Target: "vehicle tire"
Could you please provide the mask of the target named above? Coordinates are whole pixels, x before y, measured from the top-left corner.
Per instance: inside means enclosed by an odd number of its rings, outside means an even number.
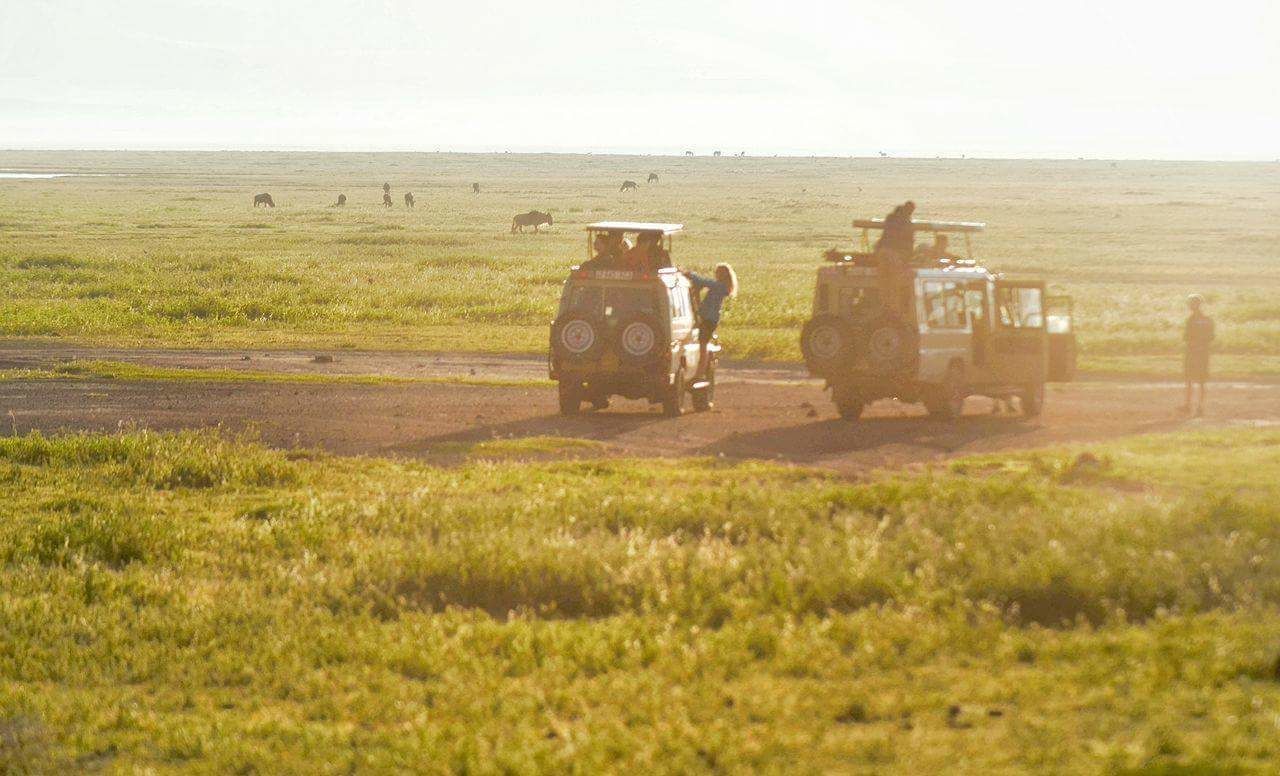
[[[606,329],[603,321],[596,317],[577,313],[571,313],[553,322],[551,333],[551,347],[560,359],[570,362],[582,362],[594,360],[599,354],[604,345]]]
[[[963,411],[963,405],[967,394],[967,390],[964,384],[962,368],[953,365],[948,369],[943,384],[934,387],[924,401],[927,411],[931,417],[948,420],[960,417]]]
[[[583,397],[581,386],[575,383],[566,381],[559,381],[558,388],[559,407],[561,415],[575,415],[579,414]]]
[[[810,372],[815,375],[824,376],[836,373],[849,366],[855,356],[856,334],[851,322],[837,316],[824,314],[815,317],[806,322],[801,333],[800,343],[805,362]]]
[[[662,338],[663,327],[655,316],[641,313],[625,317],[617,326],[617,337],[613,344],[620,361],[630,366],[644,366],[655,362],[663,352],[665,343]]]
[[[1021,411],[1025,417],[1036,417],[1040,415],[1043,409],[1045,396],[1045,385],[1043,381],[1027,386],[1018,394]]]
[[[679,366],[676,371],[672,384],[665,386],[662,398],[663,414],[669,417],[677,417],[683,414],[684,408],[684,398],[686,394],[685,375],[684,366]]]
[[[918,334],[899,319],[887,315],[874,318],[864,328],[865,334],[862,338],[862,354],[870,371],[876,374],[886,376],[898,374],[912,368],[917,360],[917,346]]]
[[[691,391],[692,406],[695,412],[705,412],[711,410],[714,406],[715,374],[715,368],[714,363],[708,364],[705,380],[708,384],[704,389]]]
[[[840,417],[848,421],[855,421],[860,418],[866,403],[864,397],[853,386],[837,385],[832,387],[832,400]]]

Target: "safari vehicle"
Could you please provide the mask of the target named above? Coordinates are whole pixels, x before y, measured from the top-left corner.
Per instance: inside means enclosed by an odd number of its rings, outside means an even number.
[[[924,404],[931,416],[947,419],[960,415],[966,396],[983,395],[1003,400],[1017,397],[1024,416],[1037,416],[1043,408],[1046,380],[1069,381],[1075,374],[1075,344],[1070,297],[1046,297],[1043,281],[1009,280],[982,267],[972,258],[971,235],[983,231],[985,224],[970,222],[913,221],[913,232],[933,232],[934,246],[917,246],[909,257],[871,250],[869,232],[884,228],[882,219],[856,220],[854,226],[863,230],[861,252],[828,251],[825,258],[832,264],[818,269],[812,317],[803,328],[800,344],[810,373],[825,380],[839,414],[846,419],[858,419],[867,403],[886,397]],[[940,249],[939,235],[963,234],[965,258]]]
[[[609,397],[618,396],[661,404],[666,416],[682,415],[689,403],[695,411],[706,411],[713,405],[716,359],[721,348],[714,337],[707,347],[708,366],[703,381],[691,382],[699,366],[699,323],[690,280],[673,267],[642,271],[592,267],[596,262],[573,266],[563,288],[558,314],[551,327],[549,363],[550,378],[557,381],[561,414],[577,414],[585,400],[598,410],[608,406]],[[658,233],[669,255],[673,235],[682,230],[681,224],[601,222],[587,226],[589,258],[598,234],[633,235]]]

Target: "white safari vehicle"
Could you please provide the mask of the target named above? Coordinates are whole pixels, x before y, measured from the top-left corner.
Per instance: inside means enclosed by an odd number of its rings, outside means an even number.
[[[690,280],[673,267],[645,270],[614,269],[595,260],[572,268],[563,288],[558,314],[550,329],[549,377],[558,382],[559,404],[562,414],[577,414],[585,400],[598,410],[608,406],[609,397],[616,395],[661,404],[666,415],[681,415],[689,403],[697,412],[712,408],[715,382],[715,361],[721,348],[714,339],[708,344],[707,356],[710,361],[703,380],[693,384],[700,357],[698,320]],[[625,222],[600,222],[587,226],[589,258],[598,234],[621,240],[625,235],[660,237],[669,256],[672,236],[683,229],[681,224]]]
[[[959,416],[966,396],[983,395],[999,399],[1018,398],[1023,414],[1034,417],[1042,411],[1046,380],[1070,381],[1075,371],[1075,344],[1069,297],[1046,297],[1043,281],[1008,280],[978,265],[971,257],[970,236],[984,229],[985,224],[970,222],[913,221],[914,233],[932,233],[935,242],[915,247],[910,257],[871,250],[869,232],[883,228],[882,219],[856,220],[854,226],[863,230],[861,252],[828,251],[826,258],[831,264],[818,269],[812,317],[802,329],[801,346],[810,373],[826,381],[839,414],[846,419],[857,419],[868,402],[887,397],[924,404],[931,416],[946,418]],[[940,235],[963,234],[966,257],[953,255]]]

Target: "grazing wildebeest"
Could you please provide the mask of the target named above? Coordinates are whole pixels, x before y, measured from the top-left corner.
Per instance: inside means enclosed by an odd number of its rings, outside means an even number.
[[[685,156],[694,156],[694,152],[690,150],[686,150],[685,152]]]
[[[253,200],[253,205],[256,209],[260,204],[274,208],[275,206],[272,197],[269,193],[261,193],[256,195]]]
[[[721,151],[717,150],[713,152],[713,156],[716,157],[720,157],[721,155]]]
[[[544,224],[549,226],[553,223],[551,214],[548,212],[542,212],[534,210],[527,213],[517,215],[513,218],[511,230],[512,233],[523,232],[524,227],[528,226],[532,226],[536,234],[539,226]]]
[[[415,200],[413,194],[410,192],[406,192],[404,196],[404,200],[406,207],[414,208],[415,204]]]
[[[347,201],[347,198],[345,194],[339,194],[336,201],[335,206],[340,207],[344,207]]]
[[[383,187],[382,186],[384,193],[389,193],[391,188],[389,183],[388,182],[384,182]]]
[[[652,183],[656,182],[660,179],[657,173],[651,172],[648,176],[647,182]]]
[[[383,203],[385,207],[393,207],[393,202],[391,196],[388,192],[384,192]]]
[[[473,194],[480,194],[480,185],[478,182],[472,184],[472,190]]]
[[[625,180],[622,184],[620,191],[638,190],[638,185],[635,181],[629,180]]]

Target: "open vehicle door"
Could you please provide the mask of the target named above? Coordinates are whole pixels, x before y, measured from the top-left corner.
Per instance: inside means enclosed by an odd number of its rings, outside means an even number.
[[[1043,386],[1048,374],[1048,352],[1044,308],[1044,283],[1040,281],[1021,281],[997,280],[995,284],[995,306],[994,325],[991,340],[993,357],[991,367],[993,377],[1003,384],[1024,387]]]
[[[1069,382],[1075,378],[1077,359],[1077,343],[1074,326],[1072,297],[1063,295],[1045,296],[1045,311],[1048,346],[1048,379],[1053,382]]]

